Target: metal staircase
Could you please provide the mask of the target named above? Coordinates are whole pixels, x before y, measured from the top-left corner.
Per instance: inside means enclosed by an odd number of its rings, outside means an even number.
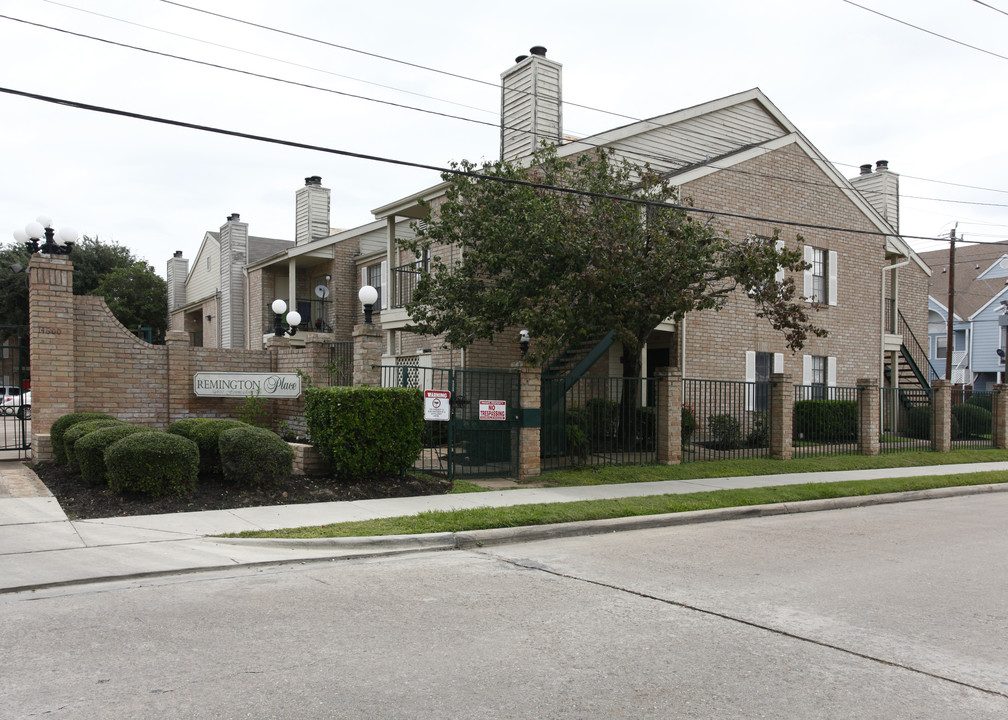
[[[905,389],[915,389],[930,390],[932,381],[939,379],[939,375],[928,358],[928,354],[922,347],[911,330],[902,313],[898,311],[899,332],[902,338],[898,362],[898,381],[901,403],[908,409],[923,403],[921,393],[906,393]],[[886,367],[886,376],[892,384],[890,369]]]

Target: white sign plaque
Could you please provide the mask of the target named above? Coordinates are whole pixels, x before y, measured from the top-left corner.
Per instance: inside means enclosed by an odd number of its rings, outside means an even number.
[[[296,398],[301,396],[301,378],[295,373],[241,373],[197,372],[193,378],[193,392],[200,397],[246,397],[255,396],[265,399]]]
[[[450,401],[451,395],[450,391],[424,390],[424,419],[431,421],[448,421],[450,418]]]
[[[502,421],[506,421],[506,401],[492,400],[480,400],[479,411],[479,420]]]

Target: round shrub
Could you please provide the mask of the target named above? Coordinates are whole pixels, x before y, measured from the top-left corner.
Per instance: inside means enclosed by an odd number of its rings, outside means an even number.
[[[810,399],[797,401],[794,405],[794,426],[796,437],[813,442],[851,442],[857,439],[858,419],[857,401],[844,400]]]
[[[695,430],[696,426],[696,420],[691,406],[684,403],[681,410],[681,437],[683,446],[687,445]]]
[[[908,411],[905,433],[907,436],[919,439],[928,440],[931,438],[931,407],[926,405],[912,408]],[[954,412],[951,417],[951,438],[956,439],[960,437],[961,433],[961,427]]]
[[[290,476],[293,468],[294,452],[288,444],[276,434],[269,430],[253,426],[229,428],[221,432],[219,438],[219,455],[225,480],[236,485],[254,485],[277,482]]]
[[[147,427],[125,424],[97,428],[80,438],[73,446],[73,453],[80,470],[81,475],[86,484],[95,487],[108,484],[104,457],[107,447],[118,440],[131,434],[150,431]]]
[[[992,393],[981,393],[973,394],[966,400],[966,404],[973,405],[984,409],[991,413],[993,412],[993,398]]]
[[[79,471],[79,465],[76,458],[75,449],[76,442],[88,434],[101,428],[125,424],[120,421],[109,418],[88,420],[77,423],[70,427],[63,436],[63,443],[67,466],[74,472]]]
[[[107,448],[104,457],[109,485],[113,491],[125,494],[142,494],[153,498],[169,495],[181,495],[194,490],[198,482],[199,460],[199,451],[195,442],[176,434],[158,431],[146,431],[132,434],[118,440]]]
[[[215,418],[187,418],[173,423],[167,428],[167,432],[184,437],[195,442],[199,450],[199,472],[203,477],[218,475],[222,473],[219,451],[219,439],[222,432],[231,428],[252,427],[238,420]]]
[[[961,434],[954,434],[954,437],[971,438],[977,438],[991,435],[992,429],[992,416],[991,412],[978,404],[964,403],[952,406],[952,416],[961,430]]]
[[[50,429],[50,437],[55,461],[65,465],[67,461],[63,443],[63,437],[67,430],[75,424],[86,420],[99,419],[114,419],[109,414],[92,412],[77,412],[64,415],[53,422]]]
[[[735,449],[739,447],[741,439],[741,434],[739,422],[735,417],[729,414],[717,414],[708,418],[708,426],[711,439],[708,445],[713,449]]]

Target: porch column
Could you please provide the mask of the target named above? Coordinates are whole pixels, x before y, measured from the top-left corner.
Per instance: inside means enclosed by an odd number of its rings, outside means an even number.
[[[288,303],[288,312],[297,310],[296,295],[296,261],[294,257],[289,258],[289,266],[288,270],[289,274]],[[308,318],[304,318],[306,321]]]
[[[932,449],[937,452],[948,452],[951,448],[951,395],[952,385],[944,380],[935,380],[932,382],[933,396],[931,427],[931,433]]]
[[[772,458],[786,460],[791,459],[793,452],[793,420],[794,390],[791,375],[783,373],[771,373],[770,378],[771,408],[769,421],[770,425],[770,454]]]
[[[657,386],[656,414],[658,463],[670,465],[680,464],[682,460],[682,376],[678,368],[663,367],[656,370],[655,379]]]
[[[870,378],[862,378],[857,380],[858,434],[859,452],[864,455],[875,456],[880,454],[880,396],[878,380]]]
[[[518,434],[518,482],[525,482],[541,475],[541,369],[537,367],[528,367],[521,364],[518,369],[520,386],[519,391],[520,396],[521,422]]]

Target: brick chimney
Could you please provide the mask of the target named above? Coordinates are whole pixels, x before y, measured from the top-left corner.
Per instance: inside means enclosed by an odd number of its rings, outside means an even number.
[[[305,178],[305,185],[296,192],[296,221],[295,240],[297,246],[331,236],[330,223],[330,189],[321,186],[321,176],[313,176]]]
[[[860,173],[857,177],[850,179],[851,183],[878,212],[891,224],[898,234],[899,230],[899,175],[888,169],[888,160],[878,160],[873,173],[871,163],[860,166]]]
[[[219,237],[220,245],[220,321],[221,347],[227,349],[245,349],[244,319],[244,287],[243,268],[247,264],[248,250],[248,224],[241,221],[238,213],[227,216],[227,221],[220,229]]]
[[[502,96],[501,107],[501,159],[511,160],[532,154],[543,140],[559,145],[562,138],[562,64],[546,58],[546,47],[536,46],[530,49],[530,54],[517,57],[515,65],[501,75]]]

